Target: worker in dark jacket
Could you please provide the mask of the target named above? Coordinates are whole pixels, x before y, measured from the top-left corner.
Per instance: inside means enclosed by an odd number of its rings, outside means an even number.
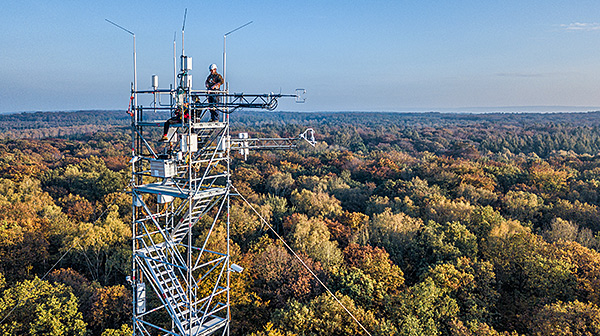
[[[165,142],[169,141],[168,134],[169,129],[172,124],[178,124],[182,123],[188,119],[189,119],[189,110],[187,104],[185,104],[181,107],[176,108],[174,112],[174,116],[169,119],[165,122],[164,127],[163,136],[160,141]],[[182,112],[183,109],[183,114]]]
[[[212,63],[209,67],[210,74],[208,76],[205,83],[207,90],[220,90],[221,85],[224,83],[223,77],[217,73],[217,65]],[[219,94],[208,94],[208,100],[209,104],[214,104],[210,109],[211,113],[211,117],[210,121],[213,122],[218,121],[219,117],[216,106],[213,106],[219,103]]]

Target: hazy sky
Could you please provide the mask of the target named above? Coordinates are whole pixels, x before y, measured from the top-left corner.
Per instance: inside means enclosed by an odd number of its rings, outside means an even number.
[[[227,78],[233,92],[293,92],[297,87],[308,90],[306,104],[280,103],[280,109],[306,111],[402,111],[472,107],[550,105],[573,106],[600,106],[600,1],[555,0],[451,1],[311,1],[104,1],[46,0],[42,1],[5,1],[0,12],[0,112],[90,109],[126,109],[133,73],[131,36],[106,22],[106,17],[136,33],[139,89],[150,88],[152,74],[159,75],[161,87],[167,87],[173,80],[173,38],[176,33],[178,55],[181,51],[181,31],[184,9],[188,8],[185,35],[185,51],[193,60],[194,88],[201,89],[210,63],[217,63],[222,70],[223,34],[249,21],[254,23],[228,36],[227,42]]]

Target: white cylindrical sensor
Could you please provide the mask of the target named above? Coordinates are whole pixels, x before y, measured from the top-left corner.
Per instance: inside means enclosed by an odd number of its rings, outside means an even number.
[[[184,71],[187,71],[192,70],[192,58],[188,56],[183,56],[182,59],[181,69]]]
[[[184,76],[184,88],[189,89],[193,88],[192,87],[192,75],[188,74]]]
[[[158,75],[154,75],[156,74],[152,75],[152,87],[155,91],[158,87]]]

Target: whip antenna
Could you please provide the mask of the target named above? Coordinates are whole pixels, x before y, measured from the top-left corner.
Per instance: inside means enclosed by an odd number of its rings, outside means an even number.
[[[129,30],[115,23],[108,19],[105,19],[105,21],[106,21],[121,29],[125,31],[133,36],[135,36],[135,34]]]
[[[174,32],[173,47],[173,71],[174,69],[173,76],[173,87],[175,87],[177,82],[176,80],[177,68],[176,46],[176,32]]]
[[[253,23],[253,21],[250,21],[245,24],[238,27],[224,34],[223,41],[223,75],[226,91],[228,91],[228,86],[226,74],[226,68],[227,70],[226,63],[226,42],[227,36]]]
[[[107,19],[104,20],[115,26],[132,35],[133,39],[133,70],[134,74],[133,83],[133,90],[132,94],[133,98],[133,106],[137,106],[137,66],[136,45],[136,38],[135,33]]]
[[[184,33],[186,20],[187,14],[187,7],[184,12],[184,15],[182,27],[182,56],[185,55],[184,50]]]

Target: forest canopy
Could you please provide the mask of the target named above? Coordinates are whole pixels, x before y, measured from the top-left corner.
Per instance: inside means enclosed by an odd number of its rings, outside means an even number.
[[[318,144],[293,150],[252,152],[246,161],[236,155],[232,163],[233,184],[301,256],[372,335],[600,335],[600,112],[539,114],[346,113],[237,112],[232,115],[231,132],[248,132],[252,136],[294,137],[310,126],[315,130]],[[124,111],[28,112],[0,116],[0,330],[7,335],[127,335],[131,333],[132,292],[126,279],[131,267],[131,195],[127,195],[131,138],[130,118]],[[233,199],[232,216],[233,261],[247,270],[232,279],[232,335],[360,335],[364,332],[298,262],[240,199]]]

